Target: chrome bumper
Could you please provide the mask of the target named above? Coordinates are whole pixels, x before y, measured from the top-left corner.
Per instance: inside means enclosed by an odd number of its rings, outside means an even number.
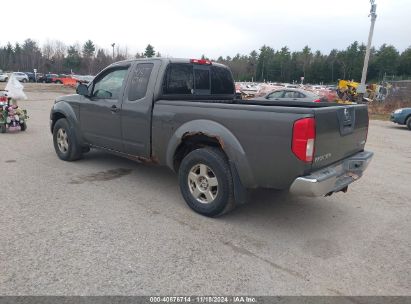
[[[343,160],[342,162],[330,166],[303,177],[298,177],[292,184],[289,191],[295,195],[317,197],[315,196],[322,196],[343,190],[345,190],[348,185],[360,178],[370,162],[373,156],[372,152],[365,151],[356,154],[353,156]]]

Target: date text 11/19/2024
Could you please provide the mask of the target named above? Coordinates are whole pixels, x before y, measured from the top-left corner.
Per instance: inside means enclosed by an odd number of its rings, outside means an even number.
[[[241,296],[234,296],[230,297],[224,296],[194,296],[196,297],[188,296],[159,296],[157,297],[150,297],[150,303],[257,303],[257,299],[255,297]]]

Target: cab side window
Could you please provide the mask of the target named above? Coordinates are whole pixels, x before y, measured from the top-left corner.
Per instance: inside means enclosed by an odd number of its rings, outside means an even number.
[[[127,74],[128,68],[126,67],[122,67],[114,70],[110,70],[101,76],[94,84],[93,92],[92,97],[96,99],[111,99],[118,100],[120,97],[121,90],[123,86],[124,80]]]
[[[153,63],[141,63],[137,65],[132,74],[128,91],[128,101],[135,101],[145,97],[146,95],[148,85],[150,78],[151,73],[154,65]]]

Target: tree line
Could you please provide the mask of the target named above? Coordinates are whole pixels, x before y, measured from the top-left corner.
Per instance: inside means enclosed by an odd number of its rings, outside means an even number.
[[[324,54],[319,51],[313,52],[307,45],[300,51],[292,51],[286,46],[276,50],[269,46],[263,45],[258,52],[253,50],[249,55],[242,55],[238,54],[232,58],[228,56],[227,58],[219,57],[217,61],[228,65],[231,69],[236,80],[243,81],[264,81],[285,82],[289,83],[300,82],[302,76],[305,83],[334,83],[339,79],[344,79],[360,81],[361,77],[366,46],[355,41],[343,50],[332,49],[329,54]],[[367,79],[369,81],[377,82],[387,79],[407,79],[411,77],[411,46],[401,53],[392,45],[383,44],[379,49],[372,48],[370,58]]]
[[[231,69],[236,80],[243,81],[299,82],[303,76],[305,83],[335,83],[339,78],[360,81],[366,47],[356,41],[343,50],[332,49],[328,54],[313,50],[307,45],[300,51],[291,51],[286,45],[278,50],[266,45],[262,46],[258,51],[254,50],[248,55],[237,54],[233,57],[218,57],[215,61],[228,65]],[[154,47],[148,44],[144,52],[133,54],[129,53],[127,47],[123,48],[118,47],[111,50],[99,48],[90,39],[83,44],[66,45],[62,42],[57,40],[47,41],[41,48],[37,42],[31,39],[26,39],[23,43],[7,44],[0,47],[0,69],[7,71],[31,71],[36,68],[40,72],[88,74],[94,75],[112,62],[131,58],[160,57],[160,53],[155,51]],[[384,44],[377,49],[372,47],[367,78],[370,81],[380,81],[393,78],[404,79],[411,77],[411,46],[400,53],[394,46]],[[202,58],[210,59],[203,54]]]
[[[85,74],[94,75],[113,62],[128,59],[133,57],[128,51],[127,47],[121,49],[119,46],[115,49],[113,44],[113,51],[97,47],[91,40],[87,40],[83,45],[77,44],[67,45],[58,40],[47,41],[41,48],[35,40],[27,39],[21,44],[17,42],[13,45],[9,42],[5,45],[0,47],[0,70],[7,71],[14,71],[31,72],[36,68],[37,72],[46,73],[64,73]],[[134,57],[138,58],[145,57],[161,56],[161,54],[155,53],[154,47],[149,44],[144,52],[135,54]]]

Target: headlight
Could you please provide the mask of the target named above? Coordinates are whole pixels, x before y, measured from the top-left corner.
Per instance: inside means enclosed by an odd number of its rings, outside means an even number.
[[[403,109],[398,109],[394,111],[394,114],[398,114],[402,113]]]

